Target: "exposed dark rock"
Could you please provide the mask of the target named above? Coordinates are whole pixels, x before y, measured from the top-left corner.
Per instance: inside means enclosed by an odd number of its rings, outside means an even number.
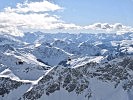
[[[7,94],[12,90],[16,89],[23,84],[22,82],[18,82],[10,79],[11,78],[0,77],[0,95],[5,96],[3,95]]]

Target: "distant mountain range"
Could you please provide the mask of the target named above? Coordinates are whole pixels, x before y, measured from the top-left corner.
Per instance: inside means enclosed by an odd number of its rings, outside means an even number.
[[[86,33],[73,34],[67,33],[55,33],[57,34],[37,32],[32,33],[28,32],[22,37],[17,37],[9,35],[0,35],[0,100],[133,100],[133,33],[126,33],[121,35],[105,33],[100,33],[96,34]]]

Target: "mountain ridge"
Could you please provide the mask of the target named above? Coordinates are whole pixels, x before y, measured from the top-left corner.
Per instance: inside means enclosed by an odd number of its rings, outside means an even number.
[[[16,37],[12,36],[0,35],[0,99],[3,100],[53,100],[53,99],[58,100],[70,99],[73,100],[109,100],[132,100],[133,96],[133,49],[133,33],[126,33],[121,35],[113,34],[104,34],[106,33],[98,34],[75,34],[63,33],[51,34],[47,33],[35,32],[32,39],[32,34],[26,32],[24,37]]]

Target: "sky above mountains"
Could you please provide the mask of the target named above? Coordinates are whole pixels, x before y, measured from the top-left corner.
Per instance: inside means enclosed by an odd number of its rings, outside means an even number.
[[[20,36],[22,36],[24,31],[34,31],[55,32],[75,32],[73,33],[80,32],[97,32],[95,33],[101,32],[105,32],[109,33],[112,32],[116,32],[120,34],[127,32],[133,32],[133,20],[132,22],[133,14],[133,0],[47,0],[49,1],[41,0],[1,0],[0,7],[0,33],[9,33],[13,35]]]

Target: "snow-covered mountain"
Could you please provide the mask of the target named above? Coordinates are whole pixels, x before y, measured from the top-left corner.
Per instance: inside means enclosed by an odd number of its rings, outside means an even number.
[[[8,35],[0,35],[0,100],[62,100],[116,100],[133,100],[133,33],[127,33],[120,35],[114,33],[110,34],[103,33],[95,34],[79,33],[81,34],[59,33],[54,34],[38,32],[31,33],[27,32],[24,37],[16,37]]]
[[[49,65],[54,66],[59,65],[57,64],[64,60],[69,59],[67,58],[73,55],[69,53],[64,51],[63,49],[56,47],[50,45],[50,44],[43,43],[39,46],[34,48],[36,49],[33,50],[33,53],[37,58],[38,61],[41,61]]]

